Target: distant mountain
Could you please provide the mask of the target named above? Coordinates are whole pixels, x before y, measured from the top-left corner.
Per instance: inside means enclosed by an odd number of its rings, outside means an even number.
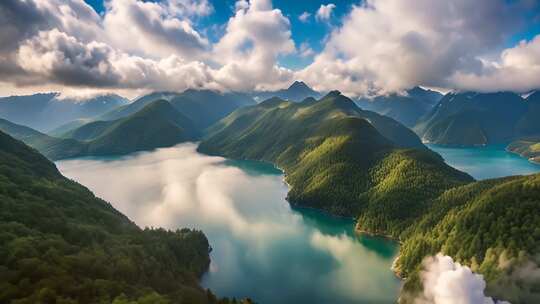
[[[322,209],[336,214],[356,217],[360,214],[374,212],[374,220],[365,228],[378,232],[384,224],[389,231],[398,230],[422,209],[423,202],[449,188],[473,180],[469,176],[446,165],[440,156],[424,147],[410,130],[389,118],[383,117],[375,113],[360,110],[353,101],[337,92],[332,92],[317,102],[309,98],[300,104],[276,98],[269,99],[257,105],[237,110],[209,129],[206,137],[199,146],[200,152],[232,158],[260,160],[273,162],[285,171],[290,188],[288,198],[291,203]],[[403,140],[408,131],[416,140],[416,144]],[[394,123],[386,125],[390,120]]]
[[[98,120],[115,120],[125,117],[138,111],[151,102],[161,99],[170,101],[177,111],[188,117],[201,128],[205,128],[211,124],[216,122],[238,108],[247,105],[255,104],[254,100],[246,94],[233,92],[224,93],[208,90],[196,90],[190,89],[181,93],[167,92],[156,92],[141,97],[137,99],[132,103],[118,108],[101,116]]]
[[[235,110],[242,107],[255,104],[255,102],[248,94],[232,92],[226,93],[220,93],[208,90],[197,90],[189,89],[171,99],[170,102],[175,108],[179,112],[193,121],[200,130],[204,129],[217,122],[231,113]]]
[[[86,188],[77,183],[62,176],[53,163],[32,149],[0,131],[0,237],[2,280],[0,303],[183,303],[187,298],[189,303],[219,303],[214,295],[199,286],[198,279],[207,270],[210,263],[210,246],[203,232],[187,229],[169,231],[162,229],[141,229],[108,203],[96,197]]]
[[[286,89],[275,91],[269,91],[257,92],[253,94],[256,100],[260,102],[273,97],[277,97],[285,100],[299,102],[309,97],[318,99],[318,98],[322,97],[322,94],[312,89],[303,82],[299,81],[295,81],[293,84]]]
[[[99,96],[86,99],[80,99],[60,98],[59,93],[49,93],[47,94],[39,94],[24,96],[13,96],[0,98],[0,118],[6,119],[12,122],[30,127],[45,132],[71,121],[83,118],[91,118],[100,115],[113,109],[119,106],[127,104],[129,100],[117,95],[112,94]]]
[[[488,93],[465,92],[463,93],[449,93],[443,97],[436,107],[428,114],[420,119],[414,129],[425,141],[440,144],[461,146],[495,144],[506,144],[521,137],[540,134],[540,125],[538,118],[540,108],[535,102],[537,94],[527,101],[518,95],[510,92]]]
[[[414,127],[419,118],[428,113],[438,102],[443,96],[438,92],[424,89],[419,87],[415,87],[402,95],[398,94],[392,94],[385,96],[379,96],[370,99],[366,98],[362,98],[355,101],[363,109],[373,111],[392,118],[411,128]]]
[[[118,155],[164,147],[168,147],[183,142],[197,140],[200,136],[199,130],[192,121],[180,113],[168,102],[164,100],[158,100],[148,104],[139,111],[122,119],[111,121],[97,121],[89,123],[63,134],[61,138],[53,137],[20,125],[16,125],[4,120],[0,121],[0,129],[32,146],[49,158],[53,160],[93,155]]]

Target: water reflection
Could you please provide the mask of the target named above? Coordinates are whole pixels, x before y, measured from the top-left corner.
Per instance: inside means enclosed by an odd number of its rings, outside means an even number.
[[[261,303],[394,303],[400,283],[389,270],[396,251],[395,243],[379,238],[357,237],[353,232],[353,222],[348,219],[332,217],[313,210],[294,209],[284,200],[287,190],[279,171],[270,165],[257,162],[233,161],[197,154],[195,144],[185,144],[174,147],[117,159],[82,159],[59,162],[58,166],[64,174],[87,186],[141,226],[158,226],[167,228],[190,227],[204,230],[213,246],[211,266],[202,283],[221,296],[250,297]]]

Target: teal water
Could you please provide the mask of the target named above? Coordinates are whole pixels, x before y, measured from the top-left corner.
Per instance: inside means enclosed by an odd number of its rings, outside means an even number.
[[[400,282],[390,269],[398,248],[396,243],[386,239],[354,235],[352,219],[333,217],[311,209],[293,208],[284,200],[287,190],[281,172],[269,164],[247,161],[234,161],[198,154],[194,144],[183,144],[176,147],[115,159],[78,159],[56,163],[63,174],[80,182],[111,203],[139,225],[169,228],[190,227],[204,230],[212,246],[210,270],[202,277],[202,284],[221,297],[251,298],[260,303],[395,303],[399,292]]]
[[[540,165],[532,163],[516,154],[505,151],[505,146],[495,145],[481,147],[459,148],[454,148],[428,144],[429,148],[438,153],[445,159],[446,163],[460,170],[468,173],[476,179],[480,180],[484,179],[495,178],[512,175],[525,175],[540,172]]]

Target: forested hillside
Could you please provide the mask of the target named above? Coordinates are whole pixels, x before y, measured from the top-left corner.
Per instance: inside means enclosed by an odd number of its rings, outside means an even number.
[[[477,182],[449,190],[433,201],[430,208],[421,219],[402,234],[402,241],[399,258],[396,263],[397,271],[403,276],[408,277],[405,287],[405,292],[413,292],[419,289],[419,271],[422,259],[426,256],[434,255],[440,252],[453,257],[456,261],[471,267],[473,271],[481,273],[487,282],[487,293],[491,296],[507,300],[513,303],[540,303],[540,278],[534,275],[534,271],[538,272],[540,244],[540,174],[528,176],[518,176]]]
[[[63,177],[57,170],[54,164],[22,143],[0,132],[0,273],[3,278],[0,283],[0,303],[186,303],[220,303],[211,293],[198,286],[198,277],[208,268],[210,245],[202,232],[186,229],[171,231],[160,229],[141,229],[106,202],[94,196],[88,189]]]

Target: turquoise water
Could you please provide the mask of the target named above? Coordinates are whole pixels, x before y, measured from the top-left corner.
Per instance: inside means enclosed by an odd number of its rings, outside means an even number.
[[[280,171],[268,164],[248,161],[233,161],[198,154],[194,144],[184,144],[176,147],[115,159],[82,159],[65,161],[56,163],[63,174],[80,182],[111,203],[140,226],[159,226],[167,228],[190,227],[204,230],[212,246],[210,270],[202,277],[202,284],[221,297],[251,298],[260,303],[396,303],[400,282],[389,269],[398,249],[396,243],[386,239],[354,235],[352,219],[333,217],[311,209],[293,209],[285,200],[287,189]]]
[[[459,148],[452,148],[431,144],[426,145],[442,156],[448,164],[460,170],[468,173],[476,179],[480,180],[483,179],[494,178],[512,175],[525,175],[540,172],[540,165],[532,163],[516,154],[505,151],[505,147],[496,145],[481,147]]]

